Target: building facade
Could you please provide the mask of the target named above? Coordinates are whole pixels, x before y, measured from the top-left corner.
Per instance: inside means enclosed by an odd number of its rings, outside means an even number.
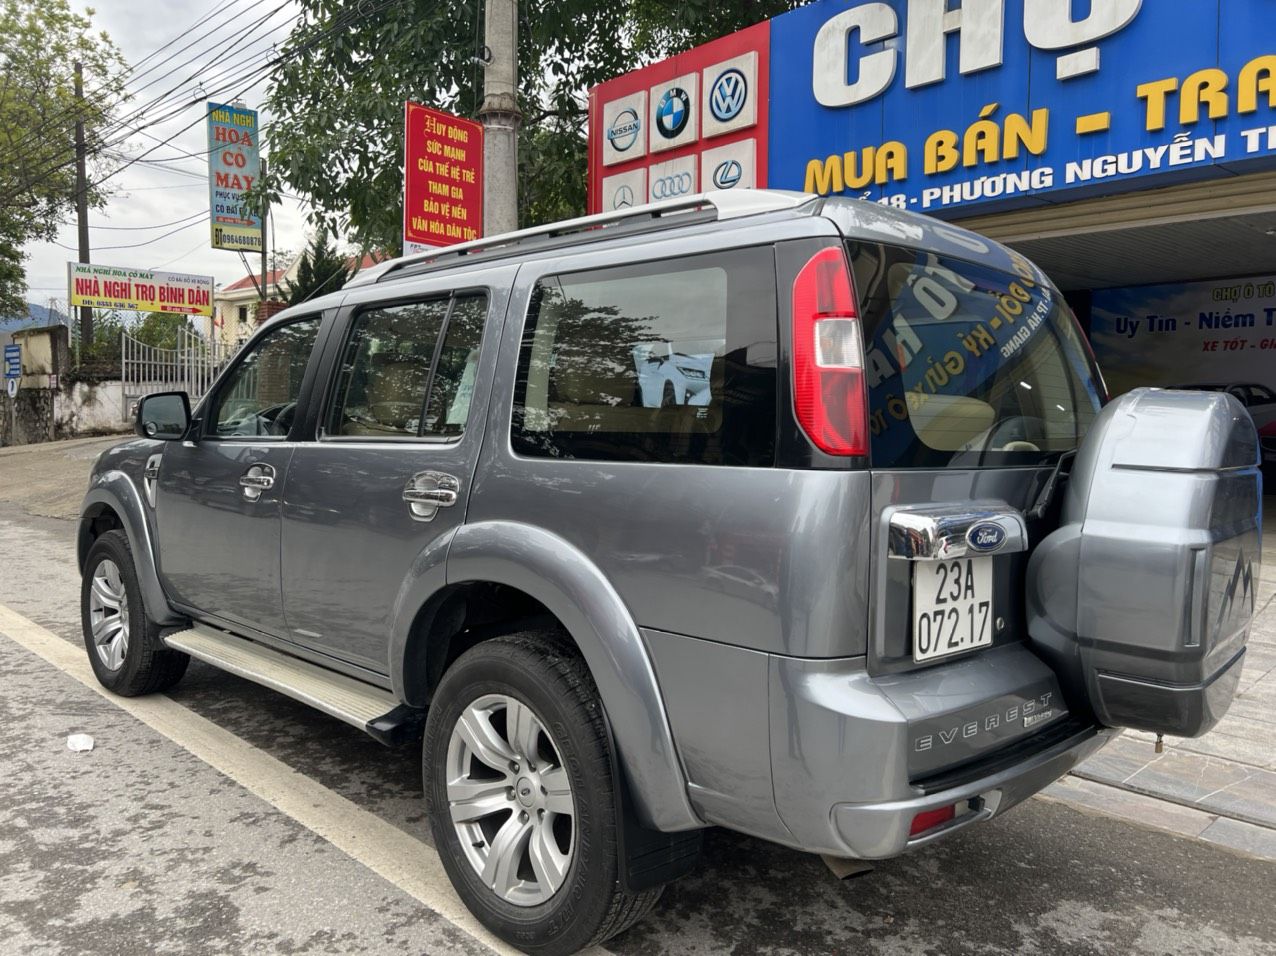
[[[1270,0],[873,0],[822,0],[601,85],[590,92],[590,210],[599,211],[701,191],[757,185],[860,198],[955,221],[1021,250],[1041,266],[1066,295],[1090,337],[1114,395],[1140,385],[1226,387],[1246,403],[1271,444],[1276,444],[1276,9]]]

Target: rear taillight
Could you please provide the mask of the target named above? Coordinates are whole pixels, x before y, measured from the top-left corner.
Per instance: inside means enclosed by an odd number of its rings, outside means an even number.
[[[792,306],[793,400],[798,423],[813,443],[827,454],[842,456],[866,455],[868,426],[863,371],[863,350],[855,299],[845,255],[840,247],[828,247],[815,254],[800,271],[793,285]]]

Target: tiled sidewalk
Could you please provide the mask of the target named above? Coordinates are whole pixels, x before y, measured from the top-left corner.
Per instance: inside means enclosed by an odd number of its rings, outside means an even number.
[[[1200,812],[1200,817],[1176,814],[1166,806],[1155,812],[1164,819],[1144,821],[1178,830],[1204,825],[1202,836],[1219,835],[1221,842],[1267,856],[1276,856],[1276,498],[1265,498],[1263,569],[1257,591],[1255,624],[1251,634],[1237,697],[1221,724],[1200,739],[1165,738],[1163,755],[1154,753],[1154,735],[1128,731],[1075,771],[1075,775],[1104,788],[1071,781],[1058,788],[1055,795],[1100,807],[1107,788],[1146,795]],[[1107,790],[1106,796],[1120,803],[1119,797]]]

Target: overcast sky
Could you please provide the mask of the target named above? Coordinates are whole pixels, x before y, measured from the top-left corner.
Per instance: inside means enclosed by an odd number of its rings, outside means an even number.
[[[130,84],[135,96],[120,111],[126,115],[180,84],[163,111],[187,104],[176,117],[132,136],[113,151],[116,160],[154,152],[107,181],[114,191],[105,209],[89,213],[92,262],[110,265],[210,275],[222,286],[246,274],[237,252],[210,249],[210,230],[206,218],[209,200],[204,97],[198,89],[222,103],[244,88],[244,78],[268,56],[272,43],[281,45],[300,12],[290,1],[253,30],[249,26],[278,7],[284,0],[102,0],[93,3],[95,27],[108,31],[131,66],[175,39],[171,46],[138,67]],[[31,243],[27,248],[28,301],[45,305],[52,299],[66,312],[67,262],[77,260],[77,233],[73,214],[59,231],[55,242]],[[297,250],[304,241],[304,209],[298,200],[287,198],[273,210],[275,248]],[[245,105],[260,109],[265,93],[264,79],[243,94]],[[230,4],[192,34],[188,28],[224,3]],[[90,94],[102,80],[85,76],[86,92]],[[167,146],[158,144],[192,123]],[[183,46],[202,35],[201,41],[173,57]],[[260,269],[260,256],[248,257],[253,269]],[[269,114],[260,117],[269,140]],[[162,112],[158,105],[146,111],[151,117]],[[181,156],[181,151],[198,154],[196,158]],[[188,225],[175,221],[196,216]],[[88,4],[72,0],[79,10]]]

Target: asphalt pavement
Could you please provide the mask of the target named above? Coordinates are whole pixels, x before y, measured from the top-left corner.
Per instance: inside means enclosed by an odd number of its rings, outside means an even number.
[[[279,695],[196,662],[171,694],[125,702],[95,690],[80,641],[73,522],[29,513],[49,492],[14,486],[0,460],[0,538],[0,953],[468,953],[489,951],[491,940],[469,919],[440,875],[423,812],[419,751],[383,749],[353,729]],[[669,888],[651,917],[606,947],[616,954],[981,953],[1276,954],[1276,865],[1207,841],[1155,828],[1169,815],[1199,812],[1079,780],[1094,790],[1031,800],[1004,816],[845,881],[836,880],[819,859],[725,831],[710,831],[700,869]],[[96,746],[85,754],[66,749],[70,733],[90,733]],[[1107,811],[1111,793],[1128,801],[1118,816]],[[82,471],[67,479],[82,488]]]

